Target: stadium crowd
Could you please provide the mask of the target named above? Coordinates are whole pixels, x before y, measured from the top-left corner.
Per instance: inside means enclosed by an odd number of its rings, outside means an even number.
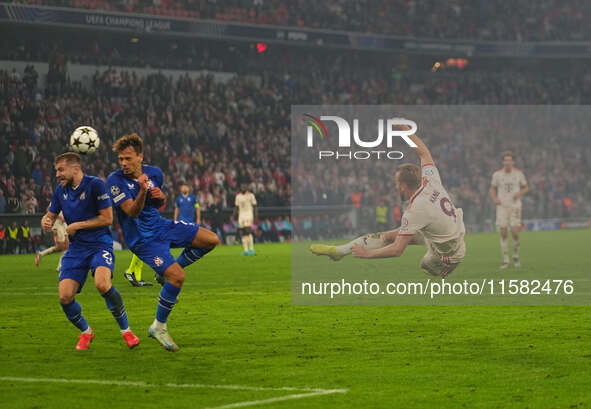
[[[328,0],[319,2],[310,0],[112,0],[12,0],[17,3],[141,13],[163,16],[222,20],[245,23],[282,25],[306,28],[355,31],[359,32],[430,38],[512,41],[579,41],[587,39],[591,35],[589,20],[591,5],[583,0],[540,0],[534,2],[523,0],[509,2],[501,0],[461,1],[442,2],[434,0]]]
[[[345,55],[309,55],[292,50],[291,59],[281,55],[265,60],[266,70],[254,65],[251,72],[240,72],[226,82],[216,80],[212,75],[182,76],[176,81],[157,72],[142,78],[131,69],[110,69],[95,72],[89,87],[69,80],[63,54],[54,54],[47,73],[38,73],[31,64],[23,73],[3,69],[0,76],[0,213],[34,213],[43,211],[50,201],[54,185],[52,157],[68,149],[68,134],[77,126],[88,123],[100,131],[102,146],[85,165],[88,172],[104,178],[118,166],[114,155],[109,149],[110,143],[123,133],[138,132],[146,141],[145,161],[163,168],[169,188],[168,211],[180,184],[188,182],[204,209],[218,203],[223,207],[232,207],[235,193],[241,184],[249,184],[261,206],[287,206],[292,198],[296,204],[329,205],[351,205],[370,210],[363,213],[365,225],[395,225],[400,215],[400,201],[394,188],[391,168],[377,165],[370,179],[382,181],[373,185],[331,174],[331,169],[297,168],[292,176],[289,144],[290,136],[290,106],[301,104],[586,104],[591,100],[591,78],[577,67],[552,75],[507,69],[495,73],[477,69],[460,72],[420,73],[409,70],[392,71],[390,66],[371,64],[371,57],[365,58],[365,64],[345,61]],[[591,151],[584,132],[568,132],[560,137],[573,139],[566,143],[557,143],[558,133],[547,133],[533,138],[511,137],[499,126],[496,132],[488,132],[486,148],[480,138],[461,135],[442,134],[435,138],[425,134],[458,205],[465,209],[467,223],[476,224],[493,218],[494,210],[487,193],[492,172],[500,167],[499,152],[509,148],[515,152],[518,167],[522,168],[532,184],[532,192],[525,197],[524,218],[583,216],[589,215],[591,183],[585,176],[590,173]],[[293,220],[293,228],[314,238],[317,224],[334,226],[322,230],[339,232],[343,225],[342,215],[328,216],[303,215]],[[234,65],[224,65],[224,70],[231,72],[242,63],[235,61]],[[453,149],[455,138],[461,138],[462,149]],[[38,86],[41,76],[45,76],[45,90]],[[219,60],[231,64],[231,59],[222,56]],[[548,146],[555,146],[550,161]],[[382,206],[387,208],[385,222],[383,215]]]

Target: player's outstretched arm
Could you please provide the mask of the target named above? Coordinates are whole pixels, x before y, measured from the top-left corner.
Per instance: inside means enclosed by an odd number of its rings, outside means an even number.
[[[113,215],[112,206],[107,207],[99,210],[99,215],[93,218],[83,221],[76,222],[71,224],[67,226],[66,230],[68,234],[72,236],[76,234],[77,231],[87,229],[93,229],[101,227],[110,226],[113,221]]]
[[[418,147],[414,148],[421,161],[421,166],[430,164],[435,165],[434,161],[429,150],[422,140],[415,134],[409,135],[409,137]],[[399,130],[410,130],[411,128],[407,125],[394,125]],[[396,119],[404,119],[402,118],[393,118]]]
[[[413,238],[413,235],[398,235],[393,243],[387,246],[376,249],[368,249],[358,244],[355,244],[352,249],[352,253],[354,257],[365,258],[383,258],[400,257]]]

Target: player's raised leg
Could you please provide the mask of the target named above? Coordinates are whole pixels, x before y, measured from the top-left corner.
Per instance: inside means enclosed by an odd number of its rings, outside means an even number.
[[[357,244],[368,250],[377,249],[384,247],[394,242],[398,233],[398,229],[390,231],[377,233],[372,233],[361,236],[345,244],[337,246],[333,245],[317,244],[313,244],[309,247],[311,252],[317,255],[326,255],[334,261],[338,261],[347,255],[351,254],[353,246]]]
[[[112,271],[107,266],[97,266],[94,273],[95,286],[105,300],[107,307],[110,311],[118,324],[122,335],[128,346],[131,349],[138,345],[140,342],[139,338],[130,330],[126,310],[121,296],[118,290],[112,285],[111,280]]]
[[[189,265],[192,264],[200,259],[220,244],[219,237],[211,231],[202,227],[198,227],[198,230],[191,242],[190,246],[185,247],[179,256],[176,260],[180,267],[184,268]]]
[[[84,350],[88,349],[90,343],[94,337],[93,329],[88,324],[82,313],[82,309],[79,303],[75,299],[76,294],[80,288],[80,283],[70,278],[65,278],[59,281],[59,299],[61,307],[69,321],[81,331],[79,342],[76,346],[76,350]]]

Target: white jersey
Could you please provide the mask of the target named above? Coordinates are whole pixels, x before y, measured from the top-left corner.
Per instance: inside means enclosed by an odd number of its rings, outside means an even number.
[[[67,225],[64,220],[63,222],[62,216],[63,218],[62,213],[60,213],[60,217],[57,217],[52,227],[52,230],[57,237],[58,242],[64,242],[67,236],[67,230],[66,232]]]
[[[238,207],[239,219],[248,219],[252,220],[254,218],[253,211],[253,206],[257,205],[256,199],[253,193],[249,192],[243,193],[239,192],[236,196],[235,202],[235,206]]]
[[[432,163],[422,167],[422,187],[413,195],[401,221],[401,226],[398,234],[402,236],[413,236],[417,234],[422,234],[427,244],[432,246],[439,256],[453,259],[457,262],[461,261],[465,249],[464,240],[465,228],[463,220],[463,212],[461,208],[456,208],[442,184],[438,170]]]
[[[513,196],[521,190],[521,188],[527,185],[526,178],[521,170],[514,168],[508,173],[502,169],[493,173],[491,184],[492,186],[497,188],[497,197],[501,202],[501,206],[511,208],[521,208],[522,204],[521,199],[514,200]]]

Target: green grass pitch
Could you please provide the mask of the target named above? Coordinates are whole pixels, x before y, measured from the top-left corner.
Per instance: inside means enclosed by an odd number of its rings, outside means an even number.
[[[130,252],[117,252],[114,284],[121,290],[132,328],[141,339],[141,345],[130,352],[124,344],[113,319],[90,279],[77,299],[96,335],[89,351],[74,351],[78,331],[67,321],[57,302],[56,254],[43,260],[40,268],[34,268],[32,256],[0,256],[1,311],[0,336],[0,408],[137,408],[232,408],[237,407],[302,408],[591,408],[591,312],[588,307],[548,306],[543,307],[459,306],[292,306],[290,296],[290,248],[288,244],[256,245],[257,257],[240,257],[241,247],[221,247],[188,269],[186,283],[169,321],[169,331],[182,350],[176,353],[167,352],[146,335],[153,318],[160,286],[133,289],[121,276],[130,259]],[[524,234],[522,238],[522,263],[525,268],[542,270],[562,266],[566,275],[570,263],[589,263],[589,252],[582,252],[579,259],[550,264],[546,245],[550,236],[559,247],[570,248],[591,243],[590,230]],[[470,253],[459,274],[487,264],[493,273],[500,259],[497,235],[471,235],[467,237]],[[393,262],[399,270],[416,269],[419,254],[414,253]],[[152,279],[153,273],[145,270],[145,279]]]

